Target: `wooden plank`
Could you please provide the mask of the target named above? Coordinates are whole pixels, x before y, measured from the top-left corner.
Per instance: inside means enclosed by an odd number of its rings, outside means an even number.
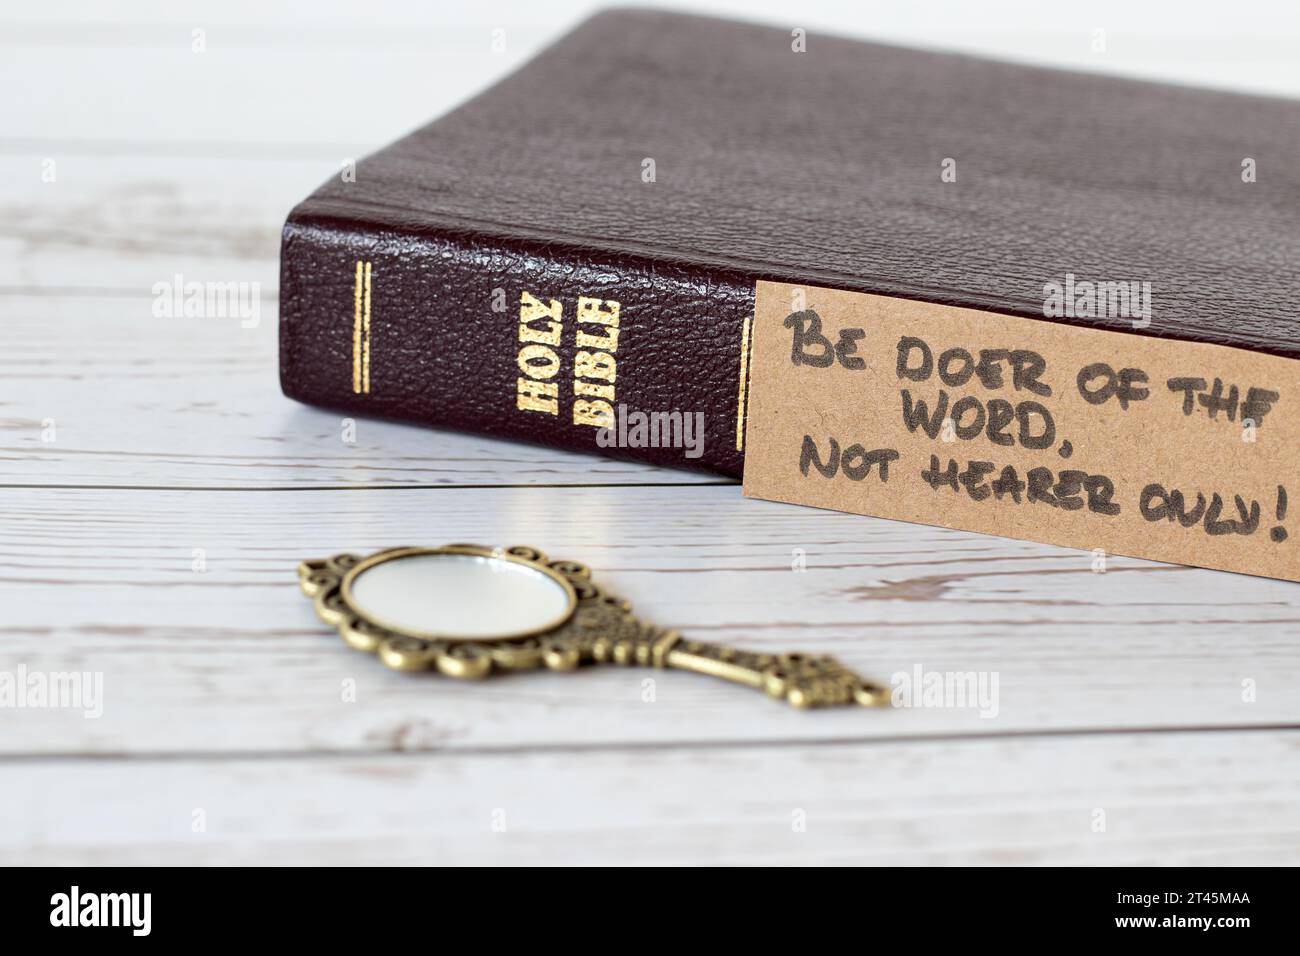
[[[683,484],[722,481],[715,475],[658,468],[521,444],[347,416],[305,406],[285,398],[279,390],[274,302],[255,328],[244,328],[240,318],[156,318],[150,297],[11,295],[0,299],[7,314],[5,340],[0,346],[0,376],[8,385],[0,399],[0,485],[56,485],[218,487],[361,487],[444,484],[619,484],[657,482]]]
[[[199,143],[216,155],[288,144],[356,144],[373,149],[434,118],[504,76],[570,25],[561,17],[540,22],[540,12],[499,22],[482,15],[441,20],[431,8],[423,23],[362,25],[353,22],[330,28],[284,24],[233,25],[215,5],[180,19],[138,23],[125,20],[69,31],[32,25],[14,29],[19,42],[7,46],[0,62],[0,86],[25,92],[8,100],[3,138],[24,147],[36,142],[77,152],[98,152],[126,142],[154,150]],[[494,53],[492,29],[507,28],[505,51]],[[51,31],[68,38],[50,43]],[[194,31],[203,30],[201,53]]]
[[[155,282],[170,282],[179,273],[186,281],[256,282],[264,298],[263,318],[273,320],[278,286],[279,234],[290,207],[331,176],[340,174],[342,160],[357,155],[320,147],[307,157],[223,158],[61,155],[59,150],[0,156],[0,291],[131,295],[150,305]]]
[[[737,487],[535,488],[291,492],[10,489],[0,504],[0,670],[102,671],[104,716],[86,720],[79,710],[0,710],[0,753],[212,753],[252,751],[458,749],[494,746],[891,738],[945,734],[979,735],[1109,728],[1300,725],[1297,589],[1284,582],[1115,558],[1098,574],[1088,552],[743,499]],[[998,682],[997,706],[927,706],[883,711],[795,712],[755,692],[694,675],[607,666],[576,675],[528,674],[475,684],[386,672],[375,660],[345,648],[297,592],[294,568],[300,558],[403,544],[439,544],[452,541],[536,545],[556,556],[585,561],[650,619],[702,637],[765,650],[829,652],[882,681],[915,671],[973,673]],[[346,681],[355,681],[356,703],[343,700]]]
[[[1130,735],[750,748],[518,751],[461,755],[205,760],[52,760],[0,762],[0,858],[10,865],[325,864],[948,864],[1195,865],[1300,863],[1300,765],[1295,732]]]

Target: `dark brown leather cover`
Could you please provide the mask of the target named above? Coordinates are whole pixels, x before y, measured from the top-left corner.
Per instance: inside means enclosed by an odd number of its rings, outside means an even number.
[[[659,12],[617,11],[597,15],[485,94],[359,163],[355,182],[330,181],[291,212],[282,237],[281,377],[287,396],[338,409],[597,451],[594,428],[515,408],[520,292],[563,301],[567,337],[579,294],[621,301],[616,399],[631,409],[705,412],[705,455],[694,462],[676,448],[609,449],[607,453],[739,475],[742,458],[735,441],[742,329],[758,277],[817,284],[1043,318],[1043,284],[1065,278],[1152,283],[1152,324],[1137,334],[1230,345],[1300,358],[1300,103],[1053,71],[811,35],[805,52],[794,52],[789,31]],[[354,395],[351,378],[356,260],[373,262],[372,390]],[[563,350],[562,407],[571,399],[573,348]],[[1134,331],[1127,318],[1052,320]],[[942,182],[941,163],[956,160],[957,182]],[[1242,182],[1245,158],[1256,161],[1257,182]],[[655,160],[655,182],[642,181],[646,158]]]

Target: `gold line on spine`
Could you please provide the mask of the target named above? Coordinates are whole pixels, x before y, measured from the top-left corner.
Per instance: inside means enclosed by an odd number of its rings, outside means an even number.
[[[352,362],[352,388],[354,393],[361,393],[361,353],[363,264],[359,259],[356,263],[356,270],[354,292],[354,316]]]
[[[737,420],[736,433],[736,451],[744,451],[744,437],[747,383],[749,363],[749,342],[751,317],[746,316],[742,326]]]
[[[366,260],[364,271],[364,298],[363,315],[364,319],[363,332],[362,361],[362,392],[370,393],[371,316],[371,283],[372,263]]]

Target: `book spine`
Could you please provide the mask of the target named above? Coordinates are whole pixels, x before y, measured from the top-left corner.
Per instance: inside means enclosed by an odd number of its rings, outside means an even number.
[[[637,256],[494,238],[474,232],[419,228],[408,233],[374,227],[301,206],[290,215],[282,236],[280,314],[281,385],[287,397],[328,408],[653,463],[740,476],[742,466],[748,337],[754,302],[753,279]]]

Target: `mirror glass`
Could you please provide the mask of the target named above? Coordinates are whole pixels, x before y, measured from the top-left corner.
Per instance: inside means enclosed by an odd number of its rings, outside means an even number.
[[[461,554],[418,554],[384,561],[359,573],[351,585],[352,600],[359,611],[378,622],[406,631],[451,637],[478,638],[527,633],[563,621],[571,607],[570,593],[556,580],[537,569],[503,559]]]

